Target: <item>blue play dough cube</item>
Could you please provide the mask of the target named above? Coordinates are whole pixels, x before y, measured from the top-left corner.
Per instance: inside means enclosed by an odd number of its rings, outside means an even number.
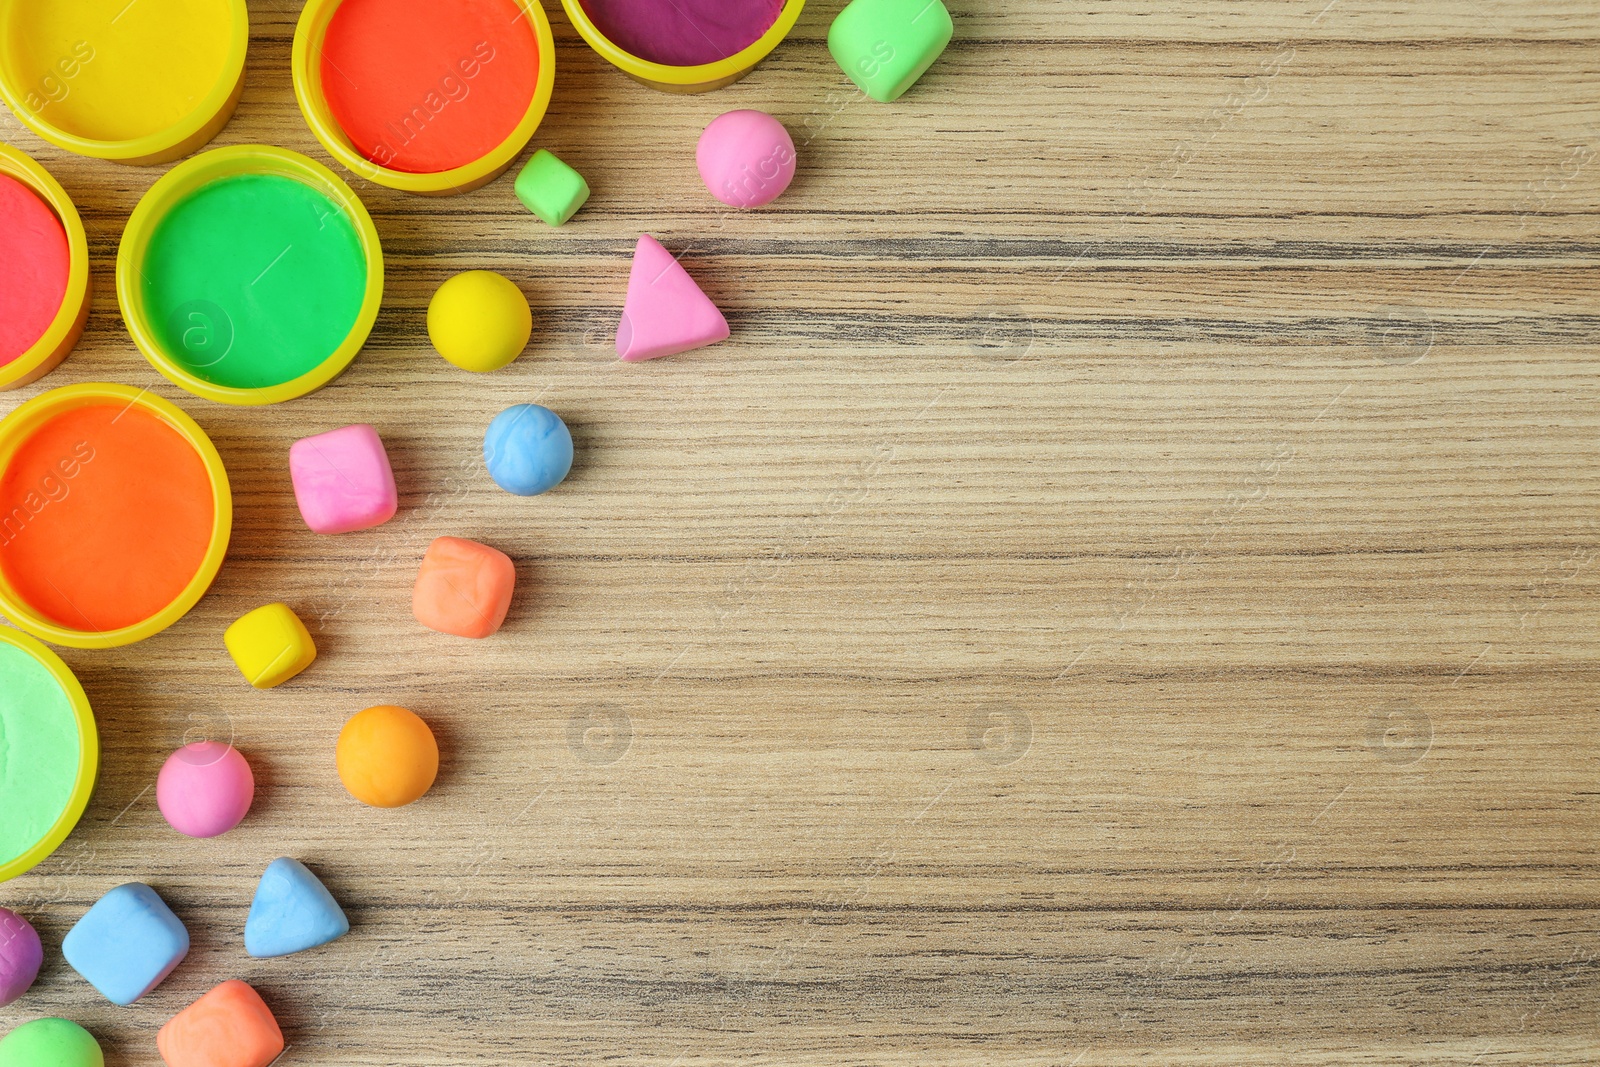
[[[506,409],[492,420],[484,439],[484,459],[491,478],[502,488],[517,495],[530,496],[545,492],[559,484],[569,473],[574,457],[573,443],[569,430],[559,416],[548,409],[534,404],[522,404]]]
[[[350,926],[344,911],[320,880],[306,866],[291,858],[283,857],[272,861],[262,876],[246,920],[245,943],[247,954],[257,958],[284,956],[331,942],[349,932]]]
[[[161,983],[186,956],[190,942],[185,926],[149,885],[130,883],[116,887],[102,897],[67,933],[61,948],[68,963],[106,997],[118,1005],[130,1005]]]

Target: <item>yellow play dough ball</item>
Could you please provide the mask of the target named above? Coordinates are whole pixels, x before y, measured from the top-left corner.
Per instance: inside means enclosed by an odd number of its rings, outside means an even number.
[[[515,360],[528,342],[531,334],[532,318],[528,302],[517,286],[503,275],[487,270],[472,270],[453,276],[438,288],[430,302],[427,315],[427,328],[432,345],[447,361],[465,370],[483,372],[498,370]]]

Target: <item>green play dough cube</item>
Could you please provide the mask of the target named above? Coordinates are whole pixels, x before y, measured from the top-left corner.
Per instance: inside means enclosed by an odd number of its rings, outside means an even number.
[[[828,49],[844,72],[867,95],[884,103],[902,96],[940,56],[954,34],[951,16],[941,0],[852,0],[833,21],[828,34]]]
[[[0,1040],[0,1067],[104,1067],[103,1053],[96,1039],[78,1024],[62,1018],[42,1018],[19,1026]]]
[[[530,211],[551,226],[560,226],[570,219],[590,197],[590,189],[583,177],[548,150],[539,149],[520,172],[515,182],[515,194]]]

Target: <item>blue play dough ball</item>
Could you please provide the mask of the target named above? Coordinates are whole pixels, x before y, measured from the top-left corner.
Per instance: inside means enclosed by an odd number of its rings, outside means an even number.
[[[489,425],[484,442],[484,458],[490,476],[500,487],[514,494],[530,496],[545,492],[560,484],[570,471],[574,456],[571,435],[563,421],[552,411],[539,405],[521,404],[507,409],[495,417]]]

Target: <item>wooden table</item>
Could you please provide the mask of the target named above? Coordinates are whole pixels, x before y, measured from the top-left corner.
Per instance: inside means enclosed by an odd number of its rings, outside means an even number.
[[[290,1065],[558,1064],[1555,1064],[1600,1060],[1600,895],[1596,889],[1600,327],[1600,11],[1591,0],[1347,0],[1232,4],[954,2],[958,39],[920,86],[892,107],[856,95],[823,46],[838,0],[815,0],[780,52],[743,83],[706,97],[662,96],[628,81],[588,50],[557,11],[557,96],[537,138],[590,178],[594,198],[570,226],[552,231],[519,208],[507,177],[464,197],[414,198],[349,178],[372,212],[388,254],[385,303],[365,353],[328,389],[273,409],[226,409],[160,380],[127,339],[111,291],[123,220],[163,168],[127,169],[50,149],[6,116],[0,133],[50,166],[78,202],[89,228],[96,302],[82,345],[60,370],[0,405],[84,379],[133,382],[179,402],[213,434],[234,478],[234,543],[213,593],[169,632],[117,652],[64,651],[97,708],[107,756],[83,826],[51,860],[0,891],[42,929],[51,961],[33,994],[0,1012],[0,1026],[58,1013],[89,1025],[115,1065],[155,1064],[155,1028],[220,979],[252,981],[283,1020]],[[101,892],[134,878],[154,884],[188,923],[195,947],[173,978],[130,1010],[107,1004],[59,960],[59,938]],[[297,519],[285,459],[294,438],[360,420],[378,426],[397,466],[402,513],[375,532],[318,538]],[[619,365],[610,346],[636,237],[657,234],[729,313],[732,340],[646,365]],[[409,616],[409,590],[423,547],[445,533],[488,540],[517,558],[521,591],[505,631],[479,644],[426,632]],[[367,810],[338,786],[332,744],[346,716],[383,701],[408,705],[435,725],[445,753],[439,785],[412,808]],[[512,369],[479,378],[448,367],[427,345],[423,309],[440,281],[474,266],[505,271],[532,299],[536,339]],[[711,116],[739,106],[771,110],[802,145],[794,188],[768,210],[719,212],[693,171],[694,138]],[[243,827],[209,843],[183,840],[161,821],[151,787],[166,754],[201,736],[234,741],[257,767],[260,799]],[[279,854],[312,864],[346,905],[356,929],[334,946],[278,961],[247,959],[240,931],[257,876]],[[245,98],[217,143],[273,142],[328,162],[295,108],[287,66],[297,4],[255,2]],[[569,421],[581,458],[559,491],[525,500],[497,490],[481,468],[481,432],[503,406],[538,399]],[[222,628],[249,608],[281,598],[309,620],[321,655],[279,691],[249,690],[222,651]]]

